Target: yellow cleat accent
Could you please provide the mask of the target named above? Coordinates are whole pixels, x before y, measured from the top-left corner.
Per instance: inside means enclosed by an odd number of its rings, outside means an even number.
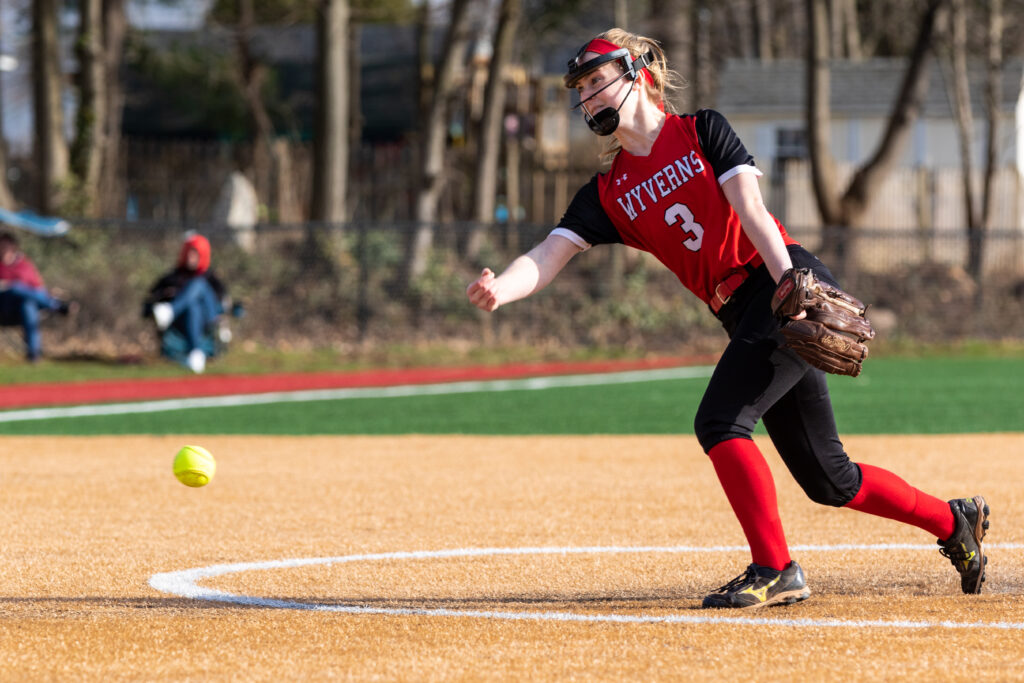
[[[781,579],[781,574],[760,589],[749,588],[740,592],[742,593],[749,594],[757,598],[759,602],[765,602],[767,598],[767,591],[777,583]]]
[[[966,555],[962,561],[965,570],[969,568],[971,560],[973,560],[976,555],[975,551],[968,551],[965,544],[961,543],[961,548],[965,551]]]

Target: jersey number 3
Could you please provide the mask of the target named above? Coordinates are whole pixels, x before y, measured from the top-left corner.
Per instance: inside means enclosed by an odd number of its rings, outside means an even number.
[[[700,250],[704,233],[704,229],[699,223],[695,222],[694,217],[691,211],[685,204],[675,203],[665,211],[665,220],[668,226],[674,226],[678,221],[682,221],[680,227],[686,236],[682,243],[689,250],[696,252]]]

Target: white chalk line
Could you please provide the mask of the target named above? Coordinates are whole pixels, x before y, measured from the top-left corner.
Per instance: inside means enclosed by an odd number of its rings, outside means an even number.
[[[0,412],[0,423],[61,418],[89,417],[160,412],[198,408],[247,406],[264,404],[354,399],[408,397],[468,393],[544,390],[548,389],[702,378],[710,377],[713,370],[712,366],[690,366],[685,367],[651,370],[539,377],[509,380],[472,381],[430,384],[272,392],[106,404],[12,410]]]
[[[748,551],[746,546],[693,547],[689,546],[646,546],[628,547],[593,547],[466,548],[431,551],[407,551],[318,558],[302,558],[217,565],[156,574],[150,578],[149,585],[160,592],[194,599],[257,607],[364,615],[419,616],[474,618],[522,621],[596,622],[630,624],[715,624],[810,627],[924,629],[928,628],[1024,630],[1024,622],[886,620],[743,617],[716,616],[712,614],[690,614],[634,615],[561,612],[519,612],[482,610],[458,610],[438,608],[396,608],[325,604],[240,595],[198,586],[198,581],[233,573],[362,562],[523,555],[567,555],[613,553],[710,553]],[[798,545],[791,548],[794,552],[822,552],[848,550],[884,551],[889,550],[936,550],[933,544],[839,544],[835,545]],[[985,544],[987,550],[1024,550],[1022,543]]]

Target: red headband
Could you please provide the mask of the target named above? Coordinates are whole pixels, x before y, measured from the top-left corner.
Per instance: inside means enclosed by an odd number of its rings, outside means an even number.
[[[592,52],[598,54],[606,54],[616,50],[621,49],[621,47],[607,40],[599,38],[595,38],[589,42],[583,52]],[[653,86],[653,80],[647,69],[644,68],[640,70],[640,75],[645,79],[648,84]]]

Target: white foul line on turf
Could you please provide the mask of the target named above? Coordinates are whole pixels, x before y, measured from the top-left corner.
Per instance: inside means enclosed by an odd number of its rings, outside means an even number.
[[[380,387],[345,388],[244,394],[124,403],[29,409],[0,412],[0,423],[61,418],[86,417],[161,412],[196,408],[231,407],[264,404],[352,399],[407,397],[482,392],[521,391],[711,377],[713,366],[689,366],[684,367],[652,370],[540,377],[509,380],[476,381]]]
[[[839,619],[734,617],[684,614],[642,615],[603,614],[564,612],[521,612],[411,608],[366,607],[355,605],[334,605],[240,595],[198,586],[198,581],[228,574],[254,571],[361,562],[511,555],[558,555],[612,553],[707,553],[749,551],[746,546],[689,547],[685,546],[659,547],[655,546],[613,547],[561,547],[477,548],[366,554],[321,558],[304,558],[218,565],[157,574],[150,578],[149,585],[158,591],[187,598],[257,607],[366,615],[423,616],[577,622],[603,622],[630,624],[666,623],[679,624],[715,624],[814,627],[921,629],[927,628],[1024,630],[1024,622],[979,622],[896,620],[845,620]],[[790,547],[795,552],[854,550],[934,550],[934,544],[838,544],[834,545],[801,545]],[[1024,549],[1021,543],[986,544],[987,549]]]

